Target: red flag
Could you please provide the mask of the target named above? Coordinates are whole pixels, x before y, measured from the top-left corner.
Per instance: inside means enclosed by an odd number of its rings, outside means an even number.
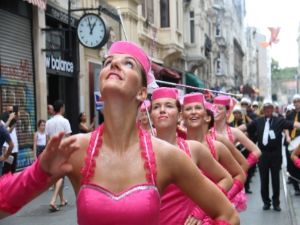
[[[280,27],[268,27],[268,28],[270,31],[271,32],[270,39],[268,42],[260,42],[259,45],[264,48],[267,48],[268,46],[272,46],[272,43],[277,44],[279,41],[278,36],[280,31]]]

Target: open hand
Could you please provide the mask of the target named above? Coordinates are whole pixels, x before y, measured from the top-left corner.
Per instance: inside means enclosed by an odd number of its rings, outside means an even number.
[[[79,149],[79,145],[75,143],[76,141],[76,137],[72,136],[62,140],[64,136],[64,132],[60,132],[51,138],[42,154],[41,153],[40,160],[40,164],[43,170],[48,173],[52,175],[54,179],[55,178],[61,177],[73,170],[72,169],[72,165],[68,163],[68,159],[69,159],[73,152]]]

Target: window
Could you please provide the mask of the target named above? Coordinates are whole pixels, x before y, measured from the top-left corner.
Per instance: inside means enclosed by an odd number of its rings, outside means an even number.
[[[169,7],[169,0],[160,0],[160,17],[161,23],[160,23],[162,28],[164,27],[168,27],[170,26],[170,22]]]
[[[190,41],[191,43],[195,43],[195,24],[194,11],[190,11]]]
[[[216,75],[222,75],[222,62],[220,54],[219,54],[217,59],[216,60],[215,68],[216,70]]]
[[[152,25],[154,22],[154,13],[153,0],[143,0],[142,3],[142,15],[145,19],[146,17],[147,22],[151,23]]]
[[[215,36],[217,37],[221,37],[221,23],[220,25],[219,20],[216,24],[215,29]]]

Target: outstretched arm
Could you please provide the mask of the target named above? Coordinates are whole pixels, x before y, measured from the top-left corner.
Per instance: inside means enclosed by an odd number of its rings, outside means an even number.
[[[247,172],[249,168],[249,165],[247,161],[243,155],[241,153],[228,139],[221,135],[217,134],[216,139],[217,140],[223,143],[227,148],[230,152],[234,158],[239,164],[245,172]]]
[[[3,218],[18,211],[22,207],[40,194],[59,178],[72,170],[72,166],[68,162],[69,157],[74,151],[78,149],[78,146],[74,144],[75,138],[71,137],[62,141],[64,133],[62,132],[52,138],[49,142],[45,150],[38,159],[30,166],[21,172],[13,174],[8,174],[0,178],[0,218]]]
[[[202,209],[208,215],[218,224],[222,221],[226,221],[233,225],[239,224],[239,219],[238,214],[224,194],[208,179],[198,171],[200,170],[197,167],[187,155],[182,152],[178,150],[173,146],[167,147],[171,150],[163,149],[165,152],[168,151],[160,162],[160,167],[164,169],[165,173],[164,171],[160,176],[167,173],[168,175],[166,186],[170,183],[174,183]],[[164,148],[164,146],[160,147]],[[162,167],[162,163],[164,164]]]

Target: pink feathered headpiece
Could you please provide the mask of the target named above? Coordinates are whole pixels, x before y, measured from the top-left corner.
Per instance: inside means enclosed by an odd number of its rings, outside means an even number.
[[[206,101],[205,100],[204,105],[205,109],[207,109],[213,112],[214,115],[217,111],[216,107],[211,103]]]
[[[230,106],[231,101],[231,97],[223,95],[221,95],[214,98],[214,104],[218,104],[226,106]]]
[[[162,87],[160,88],[154,89],[153,93],[152,94],[152,101],[153,101],[160,98],[171,98],[177,100],[178,96],[178,90],[175,88]]]
[[[147,108],[148,112],[149,111],[151,104],[151,103],[148,99],[146,100],[141,104],[140,109],[141,112],[145,112]]]
[[[115,54],[124,54],[129,55],[136,59],[141,65],[143,69],[146,74],[147,82],[147,84],[151,84],[155,79],[153,73],[151,73],[151,65],[150,60],[145,51],[136,44],[132,42],[124,41],[117,41],[112,44],[108,52],[108,56]]]
[[[191,93],[193,94],[188,94],[184,96],[183,101],[183,105],[186,105],[192,103],[196,103],[194,102],[200,103],[204,105],[204,95],[200,93]]]

